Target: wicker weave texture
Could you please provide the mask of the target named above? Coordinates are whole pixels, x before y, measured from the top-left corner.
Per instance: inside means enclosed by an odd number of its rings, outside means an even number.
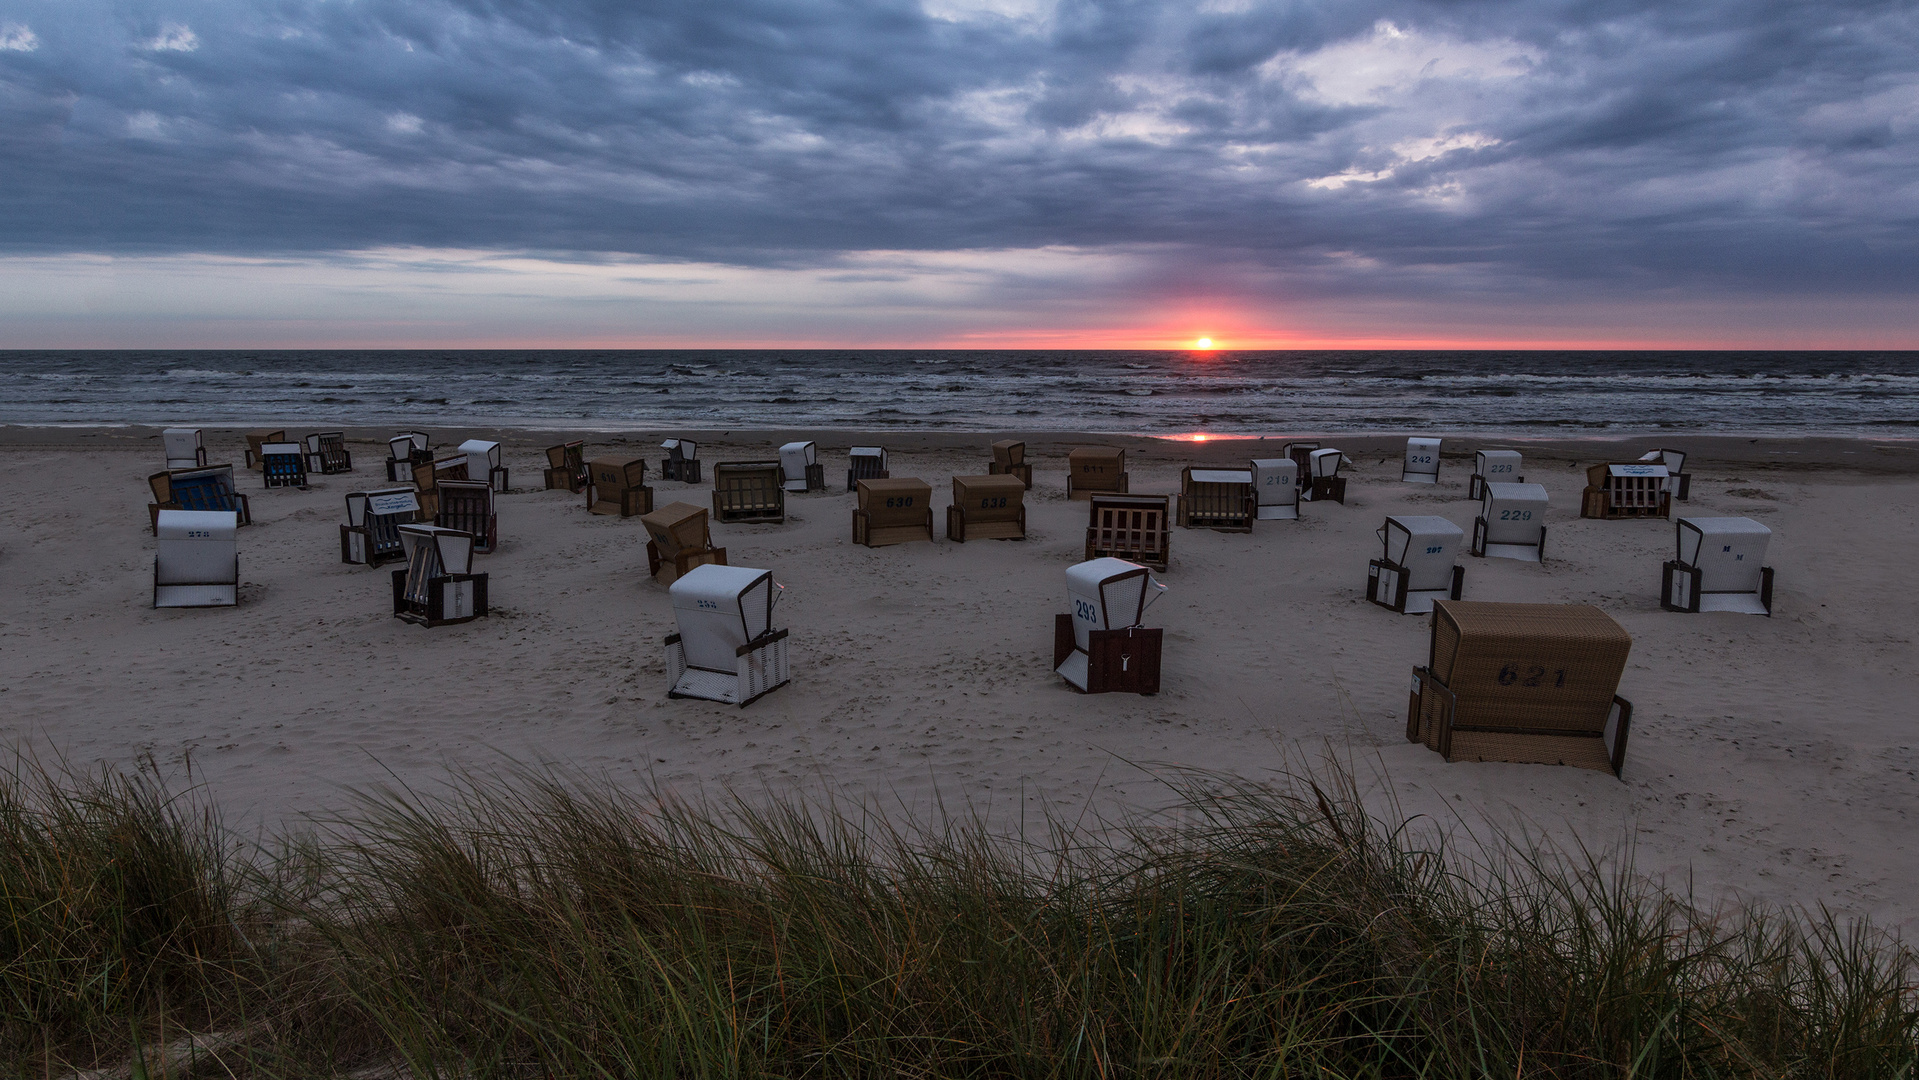
[[[1589,605],[1534,605],[1435,600],[1430,665],[1434,674],[1459,697],[1455,726],[1482,726],[1596,732],[1604,727],[1631,645],[1631,636],[1605,613]]]

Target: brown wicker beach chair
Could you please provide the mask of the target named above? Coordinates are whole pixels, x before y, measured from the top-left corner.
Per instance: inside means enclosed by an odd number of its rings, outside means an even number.
[[[930,484],[916,477],[860,481],[857,487],[857,504],[852,517],[853,543],[871,547],[887,546],[906,542],[934,540]]]
[[[1125,493],[1130,490],[1124,448],[1095,446],[1076,448],[1069,453],[1069,472],[1067,490],[1069,498],[1086,499],[1097,493]]]
[[[546,448],[548,465],[544,472],[544,485],[547,490],[564,489],[577,493],[585,488],[587,481],[587,466],[584,457],[584,447],[582,441],[572,441]]]
[[[1024,540],[1026,536],[1026,512],[1022,501],[1028,487],[1016,474],[980,476],[956,476],[952,478],[952,502],[947,511],[947,537],[957,542],[985,539],[1009,539]]]
[[[647,551],[650,575],[664,585],[669,585],[695,567],[708,564],[727,565],[726,549],[713,547],[707,509],[682,502],[673,502],[641,516],[641,522],[649,536]]]
[[[1182,470],[1182,487],[1178,511],[1179,525],[1189,528],[1207,528],[1224,532],[1251,532],[1257,508],[1252,472],[1248,470],[1197,468],[1189,466]]]
[[[650,513],[653,508],[653,489],[645,484],[646,464],[644,459],[601,458],[592,460],[588,465],[589,481],[586,497],[587,507],[592,514],[628,517]]]
[[[993,459],[989,466],[989,475],[1016,475],[1029,490],[1032,484],[1032,465],[1025,461],[1025,445],[1022,440],[999,440],[991,444]]]

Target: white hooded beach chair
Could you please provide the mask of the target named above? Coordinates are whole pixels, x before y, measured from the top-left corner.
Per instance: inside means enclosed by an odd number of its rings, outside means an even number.
[[[817,445],[811,441],[797,441],[784,444],[780,447],[779,455],[782,488],[789,493],[801,493],[825,489],[823,467],[817,461]]]
[[[498,442],[475,439],[463,441],[457,450],[467,457],[467,479],[486,482],[493,491],[503,493],[508,490],[509,470],[503,465],[502,448]]]
[[[1369,561],[1367,599],[1405,615],[1430,613],[1434,599],[1461,599],[1464,569],[1455,562],[1464,534],[1461,528],[1442,516],[1389,516],[1377,533],[1384,545],[1383,557]]]
[[[182,428],[167,428],[162,431],[163,450],[168,470],[204,467],[209,464],[200,429]]]
[[[1338,475],[1341,467],[1347,461],[1341,450],[1330,448],[1313,450],[1308,455],[1311,473],[1309,482],[1302,494],[1303,498],[1309,501],[1331,500],[1343,504],[1346,490],[1346,479]]]
[[[1482,499],[1484,486],[1489,483],[1525,483],[1521,471],[1521,453],[1513,450],[1477,450],[1475,454],[1474,472],[1470,478],[1468,495],[1470,499],[1478,500]]]
[[[1251,461],[1257,507],[1257,519],[1262,520],[1294,520],[1298,518],[1298,464],[1289,458],[1255,459]]]
[[[265,488],[288,487],[304,489],[308,486],[305,450],[298,442],[263,443],[260,452],[261,470]]]
[[[1643,518],[1665,518],[1669,516],[1671,497],[1669,469],[1662,463],[1634,462],[1596,464],[1587,469],[1588,483],[1582,495],[1581,516],[1585,518],[1616,520]]]
[[[1414,437],[1407,440],[1402,471],[1402,482],[1437,484],[1441,457],[1441,439]]]
[[[887,450],[878,446],[854,446],[849,449],[849,467],[847,477],[847,492],[856,492],[858,481],[864,479],[885,479],[890,477]]]
[[[1684,467],[1687,455],[1684,451],[1667,448],[1656,448],[1642,455],[1639,460],[1647,462],[1656,462],[1666,466],[1669,478],[1667,488],[1674,500],[1685,501],[1689,499],[1690,474],[1684,471]]]
[[[1144,611],[1166,591],[1145,566],[1115,558],[1099,558],[1071,566],[1066,570],[1070,614],[1058,614],[1055,620],[1055,670],[1073,686],[1084,693],[1122,692],[1149,695],[1159,691],[1163,630],[1141,626]]]
[[[670,683],[669,698],[690,697],[743,706],[789,682],[786,647],[787,631],[775,625],[775,608],[783,589],[768,570],[707,564],[693,568],[669,586],[678,632],[666,638],[665,644]]]
[[[232,606],[237,604],[238,571],[237,556],[237,515],[229,511],[161,510],[156,519],[157,547],[154,568],[153,604],[154,608]]]
[[[1182,469],[1182,486],[1178,506],[1179,525],[1189,528],[1204,528],[1229,532],[1251,532],[1256,509],[1252,470],[1189,468]]]
[[[660,475],[662,479],[698,485],[701,480],[701,466],[697,456],[697,445],[693,440],[676,438],[664,441],[661,445],[666,455],[662,461]]]
[[[414,524],[418,519],[419,505],[416,492],[410,487],[349,493],[346,497],[347,520],[341,527],[341,557],[346,564],[375,566],[405,558],[405,548],[398,531],[400,526]]]
[[[1549,497],[1545,486],[1537,484],[1495,482],[1483,485],[1480,513],[1475,520],[1471,554],[1477,557],[1495,557],[1542,562],[1546,530],[1545,520]]]
[[[405,549],[406,569],[392,571],[394,617],[428,627],[469,621],[488,614],[488,575],[471,573],[475,538],[469,533],[432,525],[410,524],[397,528]]]
[[[1683,517],[1676,520],[1677,558],[1663,564],[1662,607],[1671,611],[1695,613],[1713,611],[1771,615],[1774,571],[1763,565],[1772,530],[1757,521],[1742,517]]]
[[[329,475],[348,473],[352,471],[351,455],[346,446],[343,431],[311,433],[305,439],[308,472]]]
[[[433,461],[429,438],[426,433],[414,431],[402,431],[389,439],[389,458],[387,462],[387,477],[390,482],[403,483],[413,480],[413,466]]]

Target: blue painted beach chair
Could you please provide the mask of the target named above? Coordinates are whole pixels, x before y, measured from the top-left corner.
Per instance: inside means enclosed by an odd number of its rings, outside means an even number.
[[[260,457],[265,488],[288,487],[304,489],[308,486],[305,454],[300,444],[288,442],[262,444]]]
[[[157,531],[158,513],[163,510],[231,512],[237,515],[237,525],[251,524],[250,507],[247,496],[234,490],[232,465],[224,465],[168,470],[150,475],[149,482],[155,501],[150,504],[150,525]]]

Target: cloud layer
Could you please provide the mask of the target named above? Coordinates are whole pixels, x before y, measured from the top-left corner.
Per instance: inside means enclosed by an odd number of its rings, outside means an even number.
[[[1771,295],[1908,296],[1919,283],[1919,13],[1909,2],[1463,0],[1451,3],[1211,0],[1192,5],[1119,0],[194,0],[106,4],[84,0],[0,0],[0,249],[19,257],[68,253],[282,255],[406,248],[513,251],[589,261],[633,256],[765,269],[863,271],[860,253],[1064,250],[1125,253],[1136,291],[1167,296],[1537,299]]]

